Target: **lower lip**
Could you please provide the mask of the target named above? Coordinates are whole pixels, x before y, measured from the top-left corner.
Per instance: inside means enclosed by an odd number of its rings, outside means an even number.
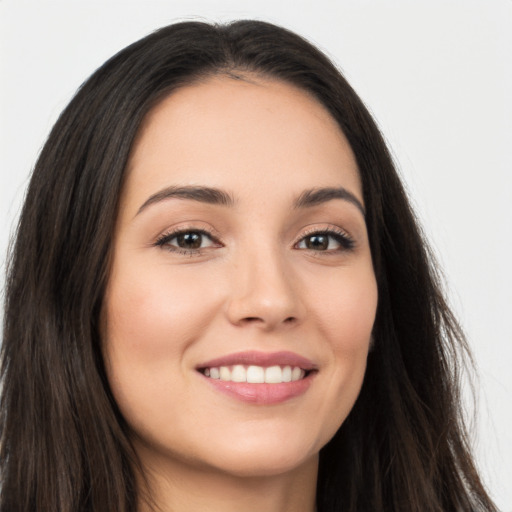
[[[215,389],[241,401],[255,404],[268,405],[281,403],[303,394],[306,392],[311,384],[316,372],[311,372],[308,376],[297,381],[273,384],[261,383],[256,384],[250,383],[241,383],[229,381],[224,381],[203,376]]]

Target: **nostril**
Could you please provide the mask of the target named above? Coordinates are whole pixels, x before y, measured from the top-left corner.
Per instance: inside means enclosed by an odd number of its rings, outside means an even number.
[[[264,318],[259,317],[256,316],[252,317],[246,317],[242,319],[241,320],[242,323],[256,323],[260,322],[262,323],[266,323],[264,319]],[[291,324],[297,321],[296,317],[291,316],[289,317],[288,317],[283,320],[283,324]]]

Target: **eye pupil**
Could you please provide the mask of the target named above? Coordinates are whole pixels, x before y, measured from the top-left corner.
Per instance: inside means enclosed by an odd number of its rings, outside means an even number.
[[[319,250],[327,250],[329,243],[329,237],[325,235],[314,235],[306,238],[306,246],[308,249]]]
[[[202,241],[202,236],[200,233],[192,232],[183,233],[178,235],[176,239],[177,241],[177,245],[182,248],[191,249],[197,249],[201,247]]]

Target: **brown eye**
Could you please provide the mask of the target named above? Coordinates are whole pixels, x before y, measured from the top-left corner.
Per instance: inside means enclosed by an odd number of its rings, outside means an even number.
[[[325,235],[313,235],[304,239],[305,243],[307,249],[318,250],[327,250],[329,247],[329,236]]]
[[[164,248],[172,252],[178,252],[190,254],[195,253],[199,253],[204,249],[221,246],[221,244],[212,237],[208,232],[200,230],[185,230],[163,235],[155,244],[156,246]]]
[[[185,232],[187,233],[182,233],[176,236],[176,245],[181,248],[188,249],[197,249],[201,247],[203,239],[203,234],[196,232]]]
[[[309,234],[300,240],[296,246],[299,249],[306,249],[312,251],[333,253],[353,249],[354,245],[353,241],[346,233],[334,231],[329,231],[325,232],[317,232]]]

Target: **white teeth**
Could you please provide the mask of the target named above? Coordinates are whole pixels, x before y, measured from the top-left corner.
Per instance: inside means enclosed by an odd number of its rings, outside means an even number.
[[[299,380],[303,371],[298,367],[294,367],[292,371],[292,373],[291,380],[294,381]]]
[[[272,384],[297,381],[305,377],[306,372],[299,367],[292,367],[288,365],[282,367],[278,365],[268,367],[264,367],[252,365],[246,368],[242,365],[235,365],[231,367],[226,366],[205,368],[203,372],[205,376],[214,379],[219,379],[223,381],[255,383],[267,383]]]
[[[249,366],[247,370],[247,382],[250,383],[264,383],[265,381],[265,371],[263,367],[257,366]]]
[[[265,373],[265,382],[268,383],[279,383],[283,382],[282,379],[282,371],[280,366],[274,366],[266,368]]]
[[[231,373],[231,380],[234,382],[246,382],[247,379],[246,374],[247,373],[245,368],[241,365],[235,365],[232,370]]]

